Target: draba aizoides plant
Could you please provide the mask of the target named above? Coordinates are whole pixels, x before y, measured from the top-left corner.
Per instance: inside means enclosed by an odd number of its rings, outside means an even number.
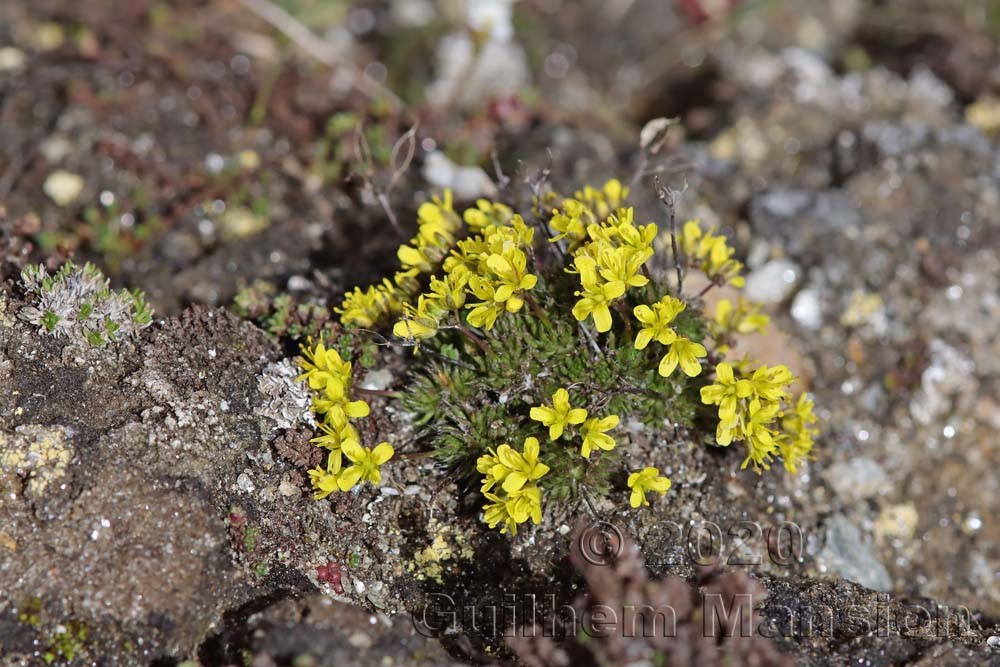
[[[705,315],[700,297],[715,285],[742,287],[742,266],[724,237],[690,220],[675,238],[665,234],[677,262],[676,278],[655,275],[648,266],[660,233],[656,223],[636,224],[633,209],[624,204],[629,190],[613,179],[599,189],[588,187],[570,197],[536,196],[528,220],[503,203],[481,200],[459,216],[449,191],[418,208],[418,235],[397,250],[401,268],[390,281],[349,292],[336,310],[348,336],[385,327],[397,344],[413,347],[413,358],[399,399],[421,429],[420,438],[437,459],[470,483],[479,480],[485,522],[513,535],[524,522],[540,523],[544,504],[628,489],[632,508],[648,505],[650,493],[665,494],[672,484],[656,467],[623,468],[620,425],[626,419],[651,425],[691,425],[701,404],[718,411],[717,444],[742,443],[744,464],[759,472],[779,459],[790,472],[811,452],[815,431],[811,400],[791,396],[792,373],[784,366],[769,367],[745,358],[726,360],[736,336],[765,329],[769,319],[746,299],[720,300],[711,318]],[[323,434],[313,440],[330,451],[327,466],[310,472],[318,499],[365,481],[379,483],[379,468],[394,452],[386,442],[370,450],[362,447],[351,421],[368,415],[368,405],[351,397],[351,365],[323,343],[311,344],[300,363],[315,394],[314,411],[321,416]],[[697,297],[681,293],[682,273],[702,273],[709,284]],[[354,464],[343,468],[344,455]]]

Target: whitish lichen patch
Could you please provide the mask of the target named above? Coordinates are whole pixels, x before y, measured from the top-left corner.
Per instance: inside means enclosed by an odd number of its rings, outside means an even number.
[[[264,398],[263,404],[257,407],[255,414],[273,419],[279,428],[291,428],[300,424],[315,425],[310,408],[311,402],[311,394],[304,383],[295,381],[300,371],[288,360],[282,360],[281,362],[268,364],[258,378],[258,390]]]
[[[37,425],[26,425],[17,428],[14,432],[0,432],[0,472],[6,473],[11,472],[27,480],[27,489],[30,494],[36,497],[43,495],[50,484],[64,477],[68,467],[75,455],[75,450],[70,440],[72,432],[62,427],[49,427]]]

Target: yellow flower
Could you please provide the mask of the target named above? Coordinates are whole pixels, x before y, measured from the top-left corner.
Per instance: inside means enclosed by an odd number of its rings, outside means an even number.
[[[396,286],[401,298],[399,307],[395,308],[393,312],[397,312],[402,310],[404,299],[419,292],[421,287],[421,283],[419,279],[420,271],[414,267],[409,269],[397,271],[393,277],[393,282]]]
[[[515,536],[518,524],[526,522],[530,518],[534,524],[540,523],[542,515],[541,500],[541,490],[536,486],[530,485],[504,496],[488,492],[484,493],[484,497],[491,503],[484,507],[484,519],[491,529],[499,525],[501,534],[509,532]]]
[[[341,460],[339,456],[335,457],[331,456],[325,468],[317,468],[309,470],[308,473],[314,492],[314,499],[321,500],[328,496],[339,489],[337,476],[341,468]]]
[[[646,252],[651,256],[653,252],[653,243],[658,233],[658,227],[654,223],[638,226],[634,225],[634,212],[632,208],[628,207],[619,210],[608,219],[607,223],[609,230],[613,230],[624,246]]]
[[[698,358],[707,357],[707,350],[700,344],[683,337],[677,337],[672,343],[668,352],[661,360],[657,372],[664,377],[669,377],[679,364],[683,373],[690,377],[696,377],[701,371],[701,366]]]
[[[697,220],[691,220],[686,222],[683,226],[678,245],[683,253],[690,258],[694,258],[698,256],[699,252],[699,243],[703,233]]]
[[[578,191],[574,194],[574,198],[589,208],[600,218],[605,218],[622,205],[630,190],[617,179],[611,179],[604,184],[601,191],[587,185],[582,191]]]
[[[542,511],[541,502],[541,490],[535,485],[529,485],[517,491],[508,494],[508,510],[511,517],[517,523],[525,523],[529,518],[537,525],[541,520]]]
[[[587,410],[580,408],[572,408],[570,404],[568,390],[561,388],[554,393],[552,407],[544,405],[533,407],[530,411],[530,416],[532,420],[538,421],[549,428],[550,440],[557,440],[563,433],[567,425],[574,424],[581,424],[587,419]]]
[[[373,450],[351,441],[343,443],[342,450],[343,454],[351,461],[352,465],[341,471],[337,478],[337,484],[341,491],[346,491],[360,483],[369,482],[377,486],[381,481],[381,474],[380,467],[394,455],[394,448],[387,442],[380,443]]]
[[[612,450],[616,444],[614,439],[605,433],[619,425],[620,418],[616,415],[610,415],[602,419],[594,418],[587,419],[582,426],[583,441],[581,449],[581,455],[588,460],[592,450],[597,449],[608,451]]]
[[[305,372],[296,378],[298,382],[306,378],[311,389],[318,390],[324,390],[329,383],[333,382],[345,386],[350,383],[351,375],[351,363],[343,360],[338,351],[331,348],[326,348],[322,342],[318,343],[315,348],[311,348],[312,340],[308,339],[309,347],[301,346],[303,357],[299,357],[299,365]]]
[[[686,304],[672,296],[667,295],[651,306],[640,305],[633,308],[633,313],[638,321],[643,324],[643,328],[638,332],[634,345],[635,349],[641,350],[646,348],[650,342],[654,340],[663,345],[668,345],[676,341],[677,335],[670,325],[678,314],[686,308]]]
[[[497,461],[490,473],[491,477],[497,482],[501,482],[503,490],[509,493],[520,490],[527,482],[531,482],[541,478],[550,470],[549,466],[539,461],[539,444],[537,438],[529,437],[524,440],[523,452],[519,453],[507,444],[501,445],[496,451],[495,457]]]
[[[641,251],[628,247],[619,247],[617,248],[605,248],[599,254],[597,260],[601,277],[609,283],[620,281],[628,287],[640,287],[648,284],[649,280],[640,273],[642,266],[651,255],[652,251]]]
[[[600,282],[596,270],[596,263],[591,257],[583,256],[577,256],[574,263],[579,272],[583,290],[574,293],[581,298],[574,306],[572,312],[576,320],[582,321],[592,316],[598,332],[606,332],[611,329],[612,321],[609,304],[624,294],[626,290],[626,285],[624,281]]]
[[[495,299],[496,290],[490,280],[477,276],[472,276],[469,281],[469,289],[480,301],[465,306],[472,309],[467,316],[467,320],[470,325],[481,329],[490,330],[495,324],[497,318],[505,309],[504,304]]]
[[[367,416],[370,411],[368,404],[361,400],[349,401],[346,394],[346,388],[335,383],[329,383],[322,394],[313,395],[312,410],[318,414],[325,414],[325,420],[330,423],[338,423],[349,418],[359,418]]]
[[[749,417],[744,426],[744,441],[747,451],[747,456],[740,467],[745,469],[751,461],[755,470],[768,469],[770,459],[777,448],[773,432],[768,426],[774,422],[780,405],[772,403],[762,403],[757,399],[753,399],[749,406]]]
[[[765,401],[776,402],[789,399],[792,395],[784,388],[796,380],[788,368],[783,365],[771,367],[762,364],[749,379],[752,386],[754,395]]]
[[[490,254],[486,260],[487,266],[498,278],[495,282],[494,300],[499,303],[505,303],[507,312],[518,312],[525,302],[519,293],[533,288],[537,282],[537,277],[526,271],[527,258],[524,252],[517,248],[509,248],[502,254]]]
[[[401,312],[403,304],[402,296],[397,288],[385,280],[379,285],[369,287],[364,291],[357,287],[345,296],[340,307],[335,309],[336,313],[341,315],[341,323],[345,325],[354,325],[367,328],[372,326],[389,313]]]
[[[429,286],[430,292],[429,296],[439,302],[445,309],[454,311],[461,309],[465,304],[470,273],[466,267],[460,265],[452,271],[446,274],[444,278],[432,277]]]
[[[770,321],[768,316],[760,312],[761,306],[740,296],[735,307],[731,299],[722,299],[717,303],[713,319],[715,327],[715,335],[719,337],[732,333],[747,334],[757,332],[764,332]]]
[[[414,270],[418,273],[431,273],[447,256],[455,242],[455,235],[461,230],[461,221],[452,209],[452,196],[450,191],[446,189],[443,199],[434,198],[431,202],[425,202],[418,209],[418,233],[408,244],[399,247],[397,255],[404,272]]]
[[[501,203],[494,202],[484,199],[478,199],[476,203],[477,208],[471,208],[466,210],[463,215],[463,219],[470,228],[478,230],[483,228],[491,224],[507,224],[513,216],[513,212],[511,208]]]
[[[323,434],[313,438],[309,441],[329,450],[331,463],[336,462],[336,469],[339,470],[341,465],[342,447],[345,442],[360,443],[358,432],[349,422],[344,419],[338,423],[320,423],[319,428]]]
[[[571,251],[587,238],[587,233],[584,223],[579,216],[572,216],[564,212],[554,211],[549,224],[558,233],[549,239],[550,242],[556,242],[565,238],[569,239]]]
[[[720,405],[719,414],[721,420],[730,420],[735,416],[738,400],[750,397],[753,393],[753,384],[748,380],[735,378],[732,366],[726,362],[721,362],[716,367],[716,382],[701,389],[701,399],[704,404]]]
[[[776,440],[779,452],[786,470],[796,474],[798,461],[809,456],[813,446],[813,439],[817,431],[810,426],[817,421],[813,411],[814,404],[805,394],[801,394],[792,410],[781,415],[781,431]]]
[[[659,474],[659,470],[654,467],[647,467],[640,471],[634,472],[629,475],[627,482],[628,487],[632,490],[630,498],[630,505],[634,508],[650,504],[645,494],[652,491],[665,494],[671,486],[671,480]]]
[[[483,475],[481,491],[485,493],[494,487],[498,482],[502,481],[502,475],[499,479],[493,475],[494,469],[504,476],[506,469],[500,463],[495,451],[491,449],[490,453],[480,456],[477,460],[477,471]]]
[[[422,340],[432,337],[437,333],[440,322],[440,317],[444,312],[437,303],[426,295],[420,295],[416,306],[406,305],[406,317],[396,322],[393,327],[393,333],[396,337],[411,340]]]
[[[745,281],[740,275],[744,265],[732,258],[736,250],[727,245],[725,237],[702,231],[697,221],[687,221],[683,227],[678,243],[689,263],[702,271],[712,280],[720,284],[728,282],[737,287],[743,287]]]
[[[509,532],[512,536],[517,534],[517,523],[511,515],[509,511],[507,500],[505,497],[489,492],[484,492],[484,496],[490,503],[483,508],[484,512],[484,521],[488,524],[491,529],[499,525],[501,534],[505,534]]]

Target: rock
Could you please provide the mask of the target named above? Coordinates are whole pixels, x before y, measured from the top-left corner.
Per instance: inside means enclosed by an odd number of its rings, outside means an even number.
[[[950,409],[953,397],[968,387],[968,378],[975,372],[975,364],[960,351],[941,340],[935,339],[930,343],[931,362],[923,372],[921,378],[920,389],[916,393],[910,405],[910,412],[917,421],[923,424],[928,424],[944,414]]]
[[[746,278],[745,294],[748,299],[762,303],[778,304],[784,301],[794,289],[801,276],[801,270],[797,264],[787,259],[776,259],[768,262],[763,266],[749,274]]]
[[[46,195],[59,206],[66,207],[73,203],[83,191],[84,185],[84,179],[77,174],[64,170],[56,170],[47,177],[43,184],[43,189]]]
[[[823,323],[823,316],[819,288],[809,287],[799,291],[793,300],[790,312],[792,317],[802,326],[810,330],[819,330]]]
[[[449,667],[461,664],[449,656],[440,643],[416,633],[414,619],[403,615],[390,616],[370,613],[316,594],[297,600],[285,600],[250,618],[251,655],[255,656],[254,665],[299,664],[320,667],[348,665],[423,665],[427,667]]]
[[[522,46],[512,39],[509,2],[505,0],[471,3],[468,18],[471,30],[456,31],[441,38],[438,43],[436,77],[427,88],[427,101],[436,107],[455,103],[464,108],[480,107],[490,100],[518,94],[531,80],[527,57]],[[469,32],[485,28],[489,34],[485,41],[477,44]]]
[[[848,503],[877,495],[881,489],[889,484],[889,478],[881,466],[873,460],[866,458],[853,458],[847,461],[837,462],[824,471],[823,476],[833,489],[837,497]]]
[[[875,534],[881,540],[889,538],[897,538],[905,540],[909,540],[913,538],[918,522],[919,516],[916,508],[913,503],[904,503],[896,505],[892,505],[883,509],[875,523]]]
[[[842,514],[836,514],[826,519],[826,543],[823,549],[817,556],[817,562],[821,570],[834,573],[848,580],[877,591],[888,591],[892,589],[892,581],[886,568],[880,561],[871,543],[862,539],[861,530]]]
[[[8,46],[0,48],[0,72],[10,73],[14,73],[18,72],[24,68],[28,61],[26,54],[18,48]]]
[[[432,151],[426,156],[423,169],[423,177],[433,186],[443,189],[447,188],[453,190],[455,197],[460,200],[469,200],[484,196],[489,197],[496,194],[496,186],[486,173],[480,167],[462,166],[456,165],[443,153],[439,151]]]

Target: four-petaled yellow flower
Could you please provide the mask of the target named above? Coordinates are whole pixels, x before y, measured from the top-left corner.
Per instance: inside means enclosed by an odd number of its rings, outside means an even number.
[[[563,388],[559,388],[552,397],[553,401],[552,406],[541,405],[531,408],[530,413],[531,419],[538,421],[549,428],[550,439],[554,441],[560,437],[568,425],[582,424],[587,418],[587,409],[573,408],[570,404],[568,391]]]
[[[339,456],[335,458],[331,456],[326,468],[318,468],[309,470],[308,472],[314,491],[314,499],[321,500],[333,493],[339,490],[337,474],[341,471],[341,460]]]
[[[612,302],[620,297],[625,293],[627,286],[625,282],[619,280],[608,282],[602,282],[599,278],[596,268],[596,262],[592,257],[582,255],[575,258],[574,264],[579,272],[583,290],[574,293],[581,299],[573,306],[572,313],[577,321],[582,321],[592,316],[597,332],[608,332],[613,324],[609,307]]]
[[[785,365],[770,367],[762,364],[752,375],[749,379],[752,385],[754,395],[763,400],[776,402],[790,399],[791,395],[785,388],[796,379]]]
[[[494,482],[499,482],[506,493],[512,493],[521,489],[529,482],[533,482],[544,476],[551,469],[539,460],[539,443],[537,438],[529,437],[524,440],[523,452],[519,453],[507,444],[500,445],[495,454],[496,463],[488,473]]]
[[[590,418],[585,421],[582,428],[583,441],[581,451],[582,456],[589,459],[591,451],[597,449],[609,451],[616,446],[615,439],[605,433],[619,425],[620,418],[616,415],[610,415],[604,418]]]
[[[298,376],[297,381],[306,379],[311,389],[318,390],[323,390],[331,383],[335,383],[345,386],[350,383],[352,366],[350,362],[344,361],[337,350],[326,347],[323,342],[319,342],[313,349],[311,338],[306,346],[301,347],[303,357],[299,359],[299,365],[305,372]]]
[[[735,379],[732,365],[726,362],[720,362],[715,368],[717,377],[715,383],[701,388],[701,399],[704,404],[713,404],[719,406],[719,415],[721,420],[728,421],[735,417],[738,400],[750,397],[753,393],[753,384],[747,379]],[[729,444],[727,441],[719,444]]]
[[[394,455],[394,448],[388,442],[382,442],[372,449],[363,446],[356,442],[348,441],[342,444],[341,452],[351,461],[352,465],[340,471],[337,477],[337,483],[340,491],[346,491],[360,483],[369,482],[377,486],[381,481],[381,474],[380,467]]]
[[[702,231],[697,221],[687,221],[683,227],[679,240],[680,247],[691,265],[705,273],[709,279],[718,284],[729,283],[736,287],[742,288],[745,284],[745,280],[740,274],[743,268],[743,264],[734,259],[735,249],[727,245],[725,236],[715,236],[710,229],[709,233]]]
[[[516,248],[510,248],[503,254],[490,254],[485,261],[488,267],[497,277],[493,299],[499,303],[505,303],[507,312],[518,312],[523,305],[524,299],[520,294],[524,291],[532,289],[537,284],[537,277],[526,271],[527,258],[524,252]]]
[[[701,371],[701,366],[698,358],[707,357],[707,351],[703,345],[692,341],[684,337],[676,337],[666,355],[661,360],[657,372],[664,377],[669,377],[677,366],[679,365],[683,373],[690,377],[696,377]]]
[[[405,317],[394,324],[393,329],[393,335],[403,339],[420,341],[434,336],[438,331],[440,324],[440,320],[446,312],[433,298],[420,294],[416,306],[408,304],[405,307]]]
[[[330,451],[329,456],[328,467],[335,466],[338,471],[341,465],[342,447],[345,442],[360,443],[358,432],[346,419],[346,414],[335,418],[339,421],[330,420],[318,425],[323,434],[313,438],[309,441]]]
[[[370,412],[370,407],[364,400],[349,401],[347,397],[345,388],[341,385],[334,383],[329,383],[322,394],[313,395],[312,406],[313,411],[320,414],[325,414],[326,421],[337,423],[348,418],[352,419],[366,417]]]
[[[467,308],[472,308],[467,317],[468,323],[473,326],[487,331],[492,329],[498,317],[506,308],[502,301],[495,299],[496,291],[490,280],[474,275],[469,282],[469,287],[474,296],[480,299],[479,303],[468,304]]]
[[[646,497],[646,493],[651,492],[666,493],[671,486],[671,479],[659,475],[659,470],[654,467],[646,467],[641,471],[633,472],[628,476],[627,485],[632,491],[630,497],[630,505],[634,508],[650,504]]]
[[[686,308],[686,304],[673,296],[667,295],[651,306],[641,305],[634,307],[633,313],[638,321],[643,324],[643,328],[638,332],[634,345],[635,349],[644,350],[652,340],[664,345],[669,345],[677,339],[676,331],[670,326],[676,316]]]
[[[720,337],[731,333],[746,334],[765,331],[770,321],[769,317],[761,312],[761,306],[740,296],[735,304],[729,299],[723,298],[718,301],[712,320],[715,334]]]
[[[601,277],[609,283],[622,282],[628,287],[642,287],[649,283],[649,279],[640,273],[642,266],[651,255],[652,251],[642,251],[626,246],[614,248],[605,248],[599,254],[597,260]]]

